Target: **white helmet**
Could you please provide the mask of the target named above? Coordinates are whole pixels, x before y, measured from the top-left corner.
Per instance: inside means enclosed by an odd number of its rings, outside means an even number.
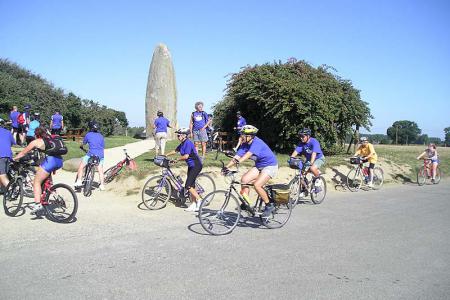
[[[190,133],[190,129],[185,127],[182,127],[180,128],[174,132],[178,134],[182,134],[189,135]]]
[[[367,142],[368,140],[368,138],[364,136],[362,137],[360,137],[360,142],[362,143],[363,142]]]

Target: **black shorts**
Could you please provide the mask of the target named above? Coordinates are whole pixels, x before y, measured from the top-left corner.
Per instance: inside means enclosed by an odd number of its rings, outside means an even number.
[[[23,129],[19,124],[19,127],[15,128],[17,127],[12,127],[13,131],[13,133],[19,133],[19,134],[23,133]]]
[[[374,163],[369,163],[369,169],[374,169],[375,165]],[[365,162],[363,163],[368,162],[367,158],[366,160],[362,160],[362,162]]]
[[[54,128],[52,129],[51,130],[51,134],[54,135],[60,135],[62,129],[61,128],[57,129],[58,128]]]
[[[8,174],[9,167],[9,163],[10,159],[6,157],[7,158],[0,158],[0,175],[3,175]]]
[[[200,162],[196,162],[194,166],[195,167],[190,167],[188,168],[187,177],[185,185],[185,188],[188,189],[192,187],[195,188],[195,182],[198,175],[201,171],[202,169],[202,165]]]

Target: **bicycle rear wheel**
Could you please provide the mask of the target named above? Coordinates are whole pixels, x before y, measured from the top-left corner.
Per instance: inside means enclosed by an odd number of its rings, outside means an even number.
[[[347,175],[347,186],[350,191],[355,192],[356,192],[361,188],[363,180],[362,181],[361,171],[359,168],[355,167],[351,169]]]
[[[296,176],[290,181],[289,186],[289,199],[291,200],[293,208],[295,207],[300,199],[300,181],[299,176]]]
[[[171,197],[172,191],[172,187],[168,179],[160,175],[150,178],[145,184],[142,191],[141,195],[143,203],[148,209],[153,210],[157,210],[165,207],[167,203]]]
[[[3,204],[4,210],[6,215],[13,217],[18,213],[22,205],[24,192],[23,187],[23,183],[21,178],[17,178],[16,180],[11,180],[4,191],[3,200]]]
[[[211,176],[210,176],[206,174],[202,173],[197,176],[195,183],[197,193],[203,198],[208,194],[213,192],[216,191],[216,186],[214,181]]]
[[[439,165],[436,170],[435,179],[435,184],[438,184],[440,182],[442,175],[441,171],[439,167]]]
[[[48,217],[53,221],[60,223],[66,223],[71,222],[74,218],[77,212],[78,204],[78,200],[74,190],[70,187],[68,185],[59,183],[52,186],[47,193],[45,200],[46,204],[44,207],[46,211]]]
[[[239,222],[241,209],[237,197],[224,190],[218,190],[207,195],[202,202],[200,206],[198,216],[201,226],[209,233],[213,235],[223,235],[231,233]]]
[[[89,164],[85,167],[87,168],[86,173],[84,180],[84,184],[83,193],[85,197],[89,197],[92,193],[92,186],[94,178],[95,170],[93,165],[89,165]]]
[[[314,204],[318,204],[322,203],[325,198],[327,191],[327,187],[325,179],[321,176],[317,178],[313,185],[311,189],[310,194],[311,199]],[[317,186],[317,182],[319,182],[320,180],[320,184],[321,185]]]
[[[425,184],[428,177],[427,171],[423,166],[418,170],[417,177],[417,182],[419,186],[421,186]]]
[[[293,204],[292,199],[289,198],[287,203],[280,203],[274,202],[275,208],[269,217],[264,217],[261,213],[260,218],[260,220],[262,224],[268,228],[273,229],[280,228],[284,226],[288,221],[290,218],[292,212],[293,206]]]
[[[112,167],[111,167],[104,172],[104,180],[105,184],[110,183],[117,175],[121,168],[120,169],[117,165]]]
[[[380,189],[384,181],[384,174],[382,169],[378,167],[375,167],[373,170],[373,177],[372,181],[373,185],[372,188],[376,190]]]

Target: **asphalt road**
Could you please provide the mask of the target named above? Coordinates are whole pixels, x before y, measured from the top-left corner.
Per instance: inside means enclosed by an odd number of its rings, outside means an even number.
[[[296,207],[290,222],[283,229],[271,230],[249,224],[237,228],[228,236],[216,237],[206,236],[194,215],[172,206],[159,211],[148,211],[138,208],[139,195],[119,199],[112,194],[110,200],[81,198],[77,222],[65,225],[56,224],[44,219],[32,220],[28,214],[13,218],[0,215],[0,299],[224,299],[228,298],[249,299],[263,298],[276,299],[450,299],[450,186],[448,180],[438,185],[421,187],[410,185],[387,187],[379,191],[353,193],[347,192],[334,192],[319,206],[307,204]]]

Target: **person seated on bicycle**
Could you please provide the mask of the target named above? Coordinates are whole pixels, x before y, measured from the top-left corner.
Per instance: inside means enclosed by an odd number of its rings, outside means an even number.
[[[187,178],[185,184],[185,189],[189,191],[191,200],[191,205],[184,211],[198,211],[202,201],[201,197],[197,192],[195,188],[195,182],[197,177],[202,169],[202,163],[195,146],[193,142],[188,138],[190,133],[190,128],[181,128],[175,131],[175,132],[180,143],[175,150],[168,153],[167,156],[173,155],[179,152],[181,156],[176,161],[185,161],[188,167]]]
[[[98,132],[99,126],[96,121],[89,121],[88,126],[90,131],[86,134],[80,146],[81,149],[84,150],[84,145],[89,144],[89,150],[86,154],[82,159],[79,166],[77,174],[76,181],[74,185],[75,189],[80,188],[83,184],[82,178],[83,176],[83,168],[87,165],[89,160],[91,156],[97,156],[100,160],[97,169],[99,174],[100,180],[100,184],[99,188],[102,192],[105,189],[104,184],[104,175],[103,171],[104,155],[104,151],[105,145],[104,138],[102,134]]]
[[[264,188],[264,186],[268,181],[276,176],[278,171],[278,164],[276,156],[265,142],[256,136],[258,129],[251,125],[244,125],[240,131],[242,143],[238,149],[236,154],[233,158],[224,168],[222,172],[226,174],[231,166],[241,163],[248,159],[255,160],[255,166],[249,170],[242,176],[241,181],[242,186],[240,192],[244,199],[249,200],[249,186],[245,185],[253,182],[254,189],[264,202],[265,204],[265,208],[263,214],[264,217],[268,217],[274,209],[274,205],[270,200]]]
[[[311,130],[308,128],[302,128],[298,133],[299,138],[300,142],[292,153],[290,157],[295,159],[299,155],[305,155],[306,161],[304,165],[305,169],[309,168],[309,170],[313,175],[313,183],[316,187],[320,187],[322,183],[321,180],[317,180],[320,175],[320,168],[325,162],[325,157],[321,149],[320,142],[316,139],[311,136]]]
[[[8,174],[8,170],[9,162],[12,158],[12,152],[11,147],[16,144],[16,143],[11,132],[3,127],[6,122],[0,117],[0,187],[6,188],[9,183]]]
[[[436,149],[436,145],[433,143],[428,144],[428,148],[424,150],[424,152],[420,154],[417,158],[417,160],[423,159],[427,159],[430,161],[432,173],[432,178],[430,182],[435,183],[436,172],[438,164],[439,164],[438,153]]]
[[[55,156],[47,155],[42,161],[36,173],[33,184],[34,198],[34,205],[32,208],[31,213],[32,215],[43,209],[40,200],[42,192],[42,183],[49,177],[51,173],[59,169],[63,166],[63,160],[62,156]],[[50,142],[51,137],[45,128],[41,127],[35,128],[35,135],[36,139],[34,140],[13,159],[16,161],[23,157],[28,153],[35,149],[39,150],[39,152],[44,152],[51,147]]]
[[[236,115],[237,119],[237,126],[233,128],[233,129],[237,131],[238,137],[238,143],[234,149],[234,151],[238,151],[237,150],[240,146],[242,143],[242,141],[240,133],[241,129],[247,124],[246,121],[247,120],[243,117],[242,116],[240,111],[237,111]]]
[[[361,137],[360,140],[360,145],[354,155],[355,156],[361,156],[362,160],[362,162],[369,162],[369,181],[368,186],[371,187],[373,186],[373,175],[375,164],[377,161],[377,155],[374,149],[374,147],[369,141],[367,137]]]

